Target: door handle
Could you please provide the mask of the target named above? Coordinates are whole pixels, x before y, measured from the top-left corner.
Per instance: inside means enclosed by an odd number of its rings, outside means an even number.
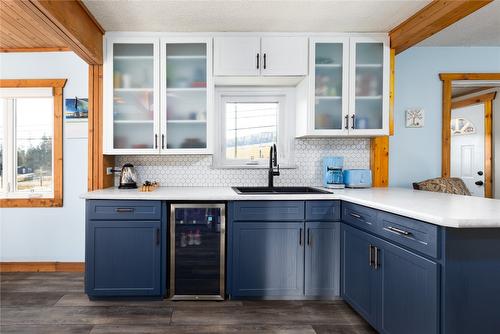
[[[369,266],[372,267],[373,265],[373,247],[372,245],[368,245],[369,251]]]
[[[375,246],[374,249],[374,269],[376,270],[380,267],[379,258],[379,248]]]
[[[351,129],[355,129],[355,115],[353,115],[351,116],[352,122]]]
[[[165,148],[164,143],[165,136],[166,135],[162,134],[161,141],[161,149],[164,149]]]
[[[258,53],[256,56],[256,68],[259,69],[260,57],[260,56]]]
[[[477,181],[476,180],[475,185],[482,186],[484,185],[484,182],[482,181]]]
[[[264,65],[263,63],[263,68],[266,69],[266,53],[264,53],[263,57]]]
[[[346,115],[345,118],[345,129],[348,129],[349,127],[349,122],[348,115]]]
[[[302,233],[303,231],[301,227],[299,230],[299,246],[302,246]]]
[[[307,245],[310,245],[311,244],[310,233],[310,228],[308,228],[307,231]]]
[[[159,148],[158,147],[158,136],[159,135],[155,134],[155,149]]]
[[[160,230],[158,227],[156,230],[156,245],[159,245],[160,243]]]

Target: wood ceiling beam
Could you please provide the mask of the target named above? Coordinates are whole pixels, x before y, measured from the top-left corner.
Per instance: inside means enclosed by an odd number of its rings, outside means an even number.
[[[23,1],[15,0],[19,5],[25,7],[32,19],[41,21],[45,24],[61,39],[66,42],[67,46],[89,64],[95,64],[99,65],[103,63],[103,37],[104,31],[80,0],[68,1],[44,0],[35,0]]]
[[[493,1],[493,0],[435,0],[393,29],[389,33],[391,44],[391,48],[395,49],[396,55],[424,40],[474,12]]]

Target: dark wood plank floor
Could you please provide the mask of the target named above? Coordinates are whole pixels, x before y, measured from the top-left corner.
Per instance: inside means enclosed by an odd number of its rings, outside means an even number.
[[[76,273],[2,273],[0,281],[0,298],[1,308],[0,321],[2,334],[13,333],[68,333],[72,334],[89,333],[169,333],[226,334],[230,333],[271,334],[351,334],[375,333],[373,329],[348,306],[343,301],[236,301],[214,302],[131,301],[89,301],[83,291],[83,275]]]

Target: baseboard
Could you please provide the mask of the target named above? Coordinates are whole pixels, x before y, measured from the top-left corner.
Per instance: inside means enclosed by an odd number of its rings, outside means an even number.
[[[84,272],[84,262],[0,262],[0,272]]]

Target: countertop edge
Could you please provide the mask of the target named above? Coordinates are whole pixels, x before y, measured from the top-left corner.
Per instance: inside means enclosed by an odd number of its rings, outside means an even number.
[[[197,196],[192,193],[180,194],[169,194],[150,192],[151,193],[132,192],[128,191],[118,193],[115,187],[82,194],[79,198],[93,200],[105,199],[116,200],[155,200],[178,201],[186,200],[193,201],[230,201],[253,200],[341,200],[352,203],[418,220],[438,226],[453,228],[500,228],[500,220],[496,218],[479,218],[475,220],[466,218],[462,219],[455,217],[442,216],[431,214],[425,214],[418,212],[399,206],[381,203],[373,199],[358,198],[353,194],[333,193],[329,194],[265,195],[239,195],[233,192],[232,188],[219,188],[220,194],[213,193],[213,198],[207,198],[207,194],[202,194]]]

